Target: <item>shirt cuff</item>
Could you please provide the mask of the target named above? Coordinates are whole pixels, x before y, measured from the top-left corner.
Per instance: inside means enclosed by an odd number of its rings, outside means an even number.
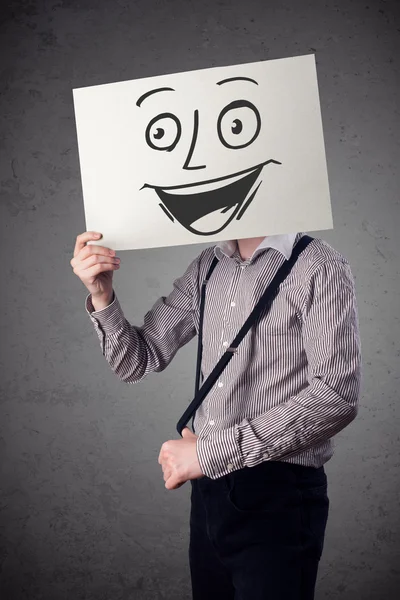
[[[273,460],[281,454],[283,447],[276,444],[273,432],[269,434],[269,439],[260,439],[257,435],[256,431],[253,427],[249,419],[245,418],[240,426],[241,451],[246,458],[246,466],[253,467],[266,460]]]
[[[93,306],[91,294],[86,297],[85,304],[86,311],[95,326],[100,325],[102,330],[106,333],[111,334],[119,332],[124,328],[125,322],[125,318],[121,307],[115,292],[113,292],[113,300],[108,306],[100,310],[95,311]]]
[[[244,467],[243,459],[240,451],[239,438],[239,427],[236,425],[230,428],[213,432],[207,436],[197,438],[197,450],[198,458],[201,470],[204,475],[212,479],[217,479],[233,471],[238,470]]]

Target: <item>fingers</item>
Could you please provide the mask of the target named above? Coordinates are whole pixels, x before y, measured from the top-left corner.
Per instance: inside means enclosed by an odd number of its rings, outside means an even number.
[[[108,272],[119,269],[119,265],[104,263],[99,263],[87,269],[83,269],[75,268],[74,272],[76,275],[81,277],[82,281],[86,281],[92,283],[100,273],[104,272]]]
[[[170,442],[164,442],[161,448],[158,458],[158,463],[162,466],[163,476],[165,483],[165,487],[168,489],[176,489],[182,486],[186,481],[186,479],[182,480],[182,473],[180,468],[177,468],[174,460],[171,456],[170,447]]]
[[[178,471],[165,462],[162,463],[163,478],[166,484],[173,485],[173,488],[169,489],[174,489],[181,486],[187,480],[181,481],[181,476]]]
[[[161,447],[158,459],[158,463],[160,464],[164,461],[167,456],[170,449],[170,444],[167,440],[167,442],[164,442]]]
[[[186,481],[178,481],[176,478],[172,477],[167,481],[166,480],[165,487],[168,489],[177,489],[186,483]]]
[[[163,476],[165,483],[171,477],[172,473],[172,469],[168,468],[164,469],[163,470]]]
[[[171,465],[168,460],[168,456],[166,455],[165,448],[165,443],[164,443],[161,448],[158,459],[158,463],[161,465],[164,477],[164,481],[166,482],[170,477],[173,471],[173,469]]]
[[[170,481],[166,481],[165,484],[165,488],[168,489],[174,489],[174,485],[175,485],[173,481],[172,482],[172,478]]]
[[[103,255],[98,253],[93,253],[95,254],[91,254],[86,258],[80,260],[77,266],[79,266],[79,270],[85,270],[98,265],[105,265],[109,266],[118,265],[119,267],[120,261],[118,257],[112,257]]]
[[[115,256],[115,250],[103,246],[91,245],[86,245],[88,241],[101,239],[97,236],[96,238],[96,232],[85,232],[77,236],[75,245],[73,258],[81,257],[79,259],[84,259],[93,254],[101,254],[111,256]]]
[[[115,264],[119,264],[119,258],[115,256],[115,250],[106,247],[93,245],[85,245],[89,239],[95,239],[93,232],[86,232],[79,235],[78,234],[73,257],[70,262],[72,267],[76,267],[79,265],[80,269],[86,269],[100,262],[105,262],[112,265]],[[102,270],[111,270],[109,269],[99,269]],[[88,262],[87,259],[91,259]]]
[[[71,260],[71,265],[73,265],[73,272],[84,281],[91,283],[93,279],[97,277],[102,272],[109,272],[114,270],[118,270],[120,266],[117,260],[110,262],[111,258],[98,255],[94,255],[81,262],[74,258],[75,264]]]
[[[197,437],[190,429],[190,428],[186,426],[182,431],[182,436],[183,438],[188,437]]]
[[[93,255],[102,255],[108,257],[115,257],[116,253],[115,250],[102,246],[90,245],[88,246],[84,246],[78,254],[76,258],[83,260]]]
[[[80,251],[84,248],[87,242],[93,240],[99,240],[101,236],[102,235],[97,232],[91,231],[87,231],[77,236],[74,251],[74,257],[78,255]]]

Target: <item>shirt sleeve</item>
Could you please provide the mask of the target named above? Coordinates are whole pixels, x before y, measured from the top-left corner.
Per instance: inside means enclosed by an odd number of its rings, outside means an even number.
[[[285,402],[252,419],[246,419],[230,428],[213,432],[206,437],[197,439],[197,447],[200,465],[204,474],[215,479],[239,468],[255,466],[264,460],[277,460],[291,457],[334,436],[351,422],[357,415],[361,381],[361,352],[358,316],[354,281],[349,265],[345,260],[335,259],[319,266],[308,281],[307,300],[304,308],[302,332],[304,347],[308,361],[308,384],[302,391]]]
[[[146,314],[141,327],[130,324],[125,317],[114,290],[112,302],[102,310],[95,311],[92,302],[91,293],[86,297],[85,308],[94,326],[99,339],[103,354],[114,373],[125,383],[136,383],[152,372],[160,372],[166,368],[180,348],[191,340],[196,334],[193,316],[193,309],[195,302],[196,284],[200,256],[193,260],[183,275],[173,281],[173,289],[169,295],[160,297]]]

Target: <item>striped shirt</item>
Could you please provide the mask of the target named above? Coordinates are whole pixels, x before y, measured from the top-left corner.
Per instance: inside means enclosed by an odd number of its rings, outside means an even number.
[[[238,469],[255,466],[266,460],[280,460],[319,468],[332,457],[334,450],[332,438],[357,416],[361,380],[361,353],[358,316],[354,281],[348,261],[325,241],[315,238],[301,254],[281,287],[270,308],[249,331],[239,346],[238,350],[196,412],[194,423],[199,463],[204,475],[216,479]],[[284,261],[290,258],[293,246],[304,233],[266,237],[248,261],[241,258],[236,241],[221,242],[202,251],[179,278],[173,282],[173,289],[167,297],[160,297],[146,314],[142,326],[131,325],[125,318],[115,292],[111,304],[100,311],[94,311],[90,293],[86,298],[86,310],[95,327],[105,357],[114,373],[124,382],[137,383],[150,373],[164,371],[180,348],[198,334],[201,285],[215,254],[219,261],[207,285],[203,329],[202,376],[206,378],[231,342]]]

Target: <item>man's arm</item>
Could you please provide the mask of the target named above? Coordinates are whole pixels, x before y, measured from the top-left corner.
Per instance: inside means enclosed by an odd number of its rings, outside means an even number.
[[[254,419],[245,419],[239,424],[227,429],[213,432],[206,437],[197,439],[197,449],[202,472],[209,477],[215,479],[230,472],[227,466],[231,462],[234,470],[254,466],[266,459],[276,460],[293,456],[332,437],[349,424],[357,416],[361,379],[361,352],[357,308],[354,282],[348,262],[335,259],[318,267],[309,281],[307,306],[304,312],[302,333],[309,366],[309,385],[298,394]]]
[[[123,381],[129,383],[136,383],[145,377],[149,372],[160,372],[166,368],[180,348],[191,340],[196,334],[193,318],[193,304],[200,254],[189,266],[183,275],[173,282],[173,291],[166,297],[160,297],[146,314],[142,326],[135,326],[129,323],[125,317],[115,292],[111,303],[99,311],[95,311],[90,294],[86,297],[85,308],[95,328],[101,344],[103,354],[115,374]]]

